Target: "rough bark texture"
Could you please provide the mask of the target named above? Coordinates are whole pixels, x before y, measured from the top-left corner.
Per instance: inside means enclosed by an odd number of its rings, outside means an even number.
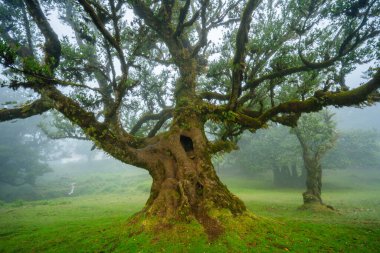
[[[324,154],[332,147],[336,139],[336,135],[334,133],[334,127],[332,124],[331,119],[332,115],[325,114],[322,119],[318,117],[318,120],[324,120],[323,126],[312,123],[309,125],[302,125],[294,129],[297,138],[302,148],[302,154],[305,172],[306,172],[306,190],[303,195],[304,208],[309,209],[306,207],[312,207],[313,210],[317,206],[333,209],[332,207],[324,204],[321,197],[322,183],[322,171],[321,160]],[[319,132],[324,134],[324,141],[318,141],[317,137],[313,136]],[[313,122],[311,117],[306,120]],[[324,127],[327,129],[322,129]]]
[[[322,182],[322,170],[321,166],[318,161],[306,158],[305,160],[304,158],[306,173],[306,190],[303,194],[303,198],[304,204],[312,204],[316,203],[319,204],[323,204],[321,196]]]
[[[321,194],[322,186],[322,168],[320,163],[320,159],[318,157],[308,156],[305,157],[305,152],[304,155],[304,163],[306,174],[306,190],[303,194],[303,206],[300,208],[306,210],[311,210],[317,212],[326,212],[324,211],[330,212],[336,210],[332,206],[324,204],[322,200]]]
[[[196,127],[197,121],[195,118],[191,119],[187,118],[186,124],[189,124],[185,130],[183,127],[174,127],[169,134],[158,135],[155,141],[144,154],[147,162],[147,168],[153,180],[150,196],[143,210],[144,216],[161,217],[163,222],[170,220],[176,220],[185,221],[195,217],[203,226],[206,233],[210,236],[217,236],[223,232],[223,228],[219,222],[209,215],[210,211],[215,208],[220,208],[229,210],[234,215],[240,214],[244,212],[246,208],[242,201],[228,191],[226,186],[221,183],[213,167],[208,150],[208,144],[202,128]]]

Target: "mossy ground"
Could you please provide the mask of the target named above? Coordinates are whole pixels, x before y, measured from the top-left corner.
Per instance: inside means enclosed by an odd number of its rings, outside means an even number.
[[[323,200],[339,211],[335,212],[316,212],[312,210],[299,211],[298,207],[302,204],[302,189],[253,189],[251,180],[229,178],[225,180],[231,190],[245,202],[250,212],[245,215],[234,217],[221,210],[216,210],[210,214],[220,220],[225,228],[224,234],[211,242],[203,230],[203,227],[193,220],[186,223],[171,222],[163,226],[156,226],[157,221],[138,219],[133,224],[133,215],[141,210],[149,193],[127,193],[86,195],[39,201],[4,203],[0,206],[0,252],[204,252],[359,252],[380,252],[380,199],[378,194],[380,186],[374,188],[364,187],[326,189],[323,194]]]
[[[379,183],[380,171],[367,176],[374,182],[369,184],[367,179],[345,172],[346,177],[342,177],[342,172],[326,172],[325,188],[322,195],[324,202],[334,207],[337,212],[316,212],[312,210],[300,210],[303,189],[270,189],[266,181],[261,179],[227,177],[223,179],[231,190],[245,202],[250,213],[236,218],[218,209],[209,215],[218,216],[226,230],[223,235],[211,242],[204,232],[203,227],[193,220],[186,223],[173,222],[161,227],[154,226],[157,221],[138,219],[134,224],[132,216],[141,210],[149,194],[149,178],[135,179],[128,181],[123,177],[98,177],[95,185],[80,182],[76,196],[37,201],[15,201],[11,203],[0,203],[0,252],[216,252],[352,252],[380,252],[380,187]],[[105,193],[112,186],[115,190],[113,194]],[[91,196],[88,192],[95,192]]]

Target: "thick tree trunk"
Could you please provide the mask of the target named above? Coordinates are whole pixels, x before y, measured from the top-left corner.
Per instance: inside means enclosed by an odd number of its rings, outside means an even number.
[[[211,161],[210,146],[204,132],[205,117],[199,108],[202,103],[195,95],[197,63],[193,58],[178,62],[181,76],[177,81],[175,93],[176,101],[176,109],[173,116],[173,120],[169,131],[153,138],[143,153],[142,160],[146,162],[146,167],[153,179],[150,196],[142,212],[145,217],[160,218],[158,222],[165,223],[170,220],[185,221],[195,219],[204,227],[205,231],[211,238],[216,237],[223,232],[223,227],[216,217],[212,217],[213,210],[227,210],[234,215],[242,214],[246,209],[244,203],[230,192],[217,176]],[[185,57],[187,53],[185,51],[181,53]]]
[[[306,172],[306,192],[303,193],[303,198],[304,204],[312,204],[314,203],[323,204],[321,196],[322,182],[322,169],[320,163],[314,159],[304,159],[304,161]]]
[[[187,221],[193,218],[203,225],[206,233],[210,235],[217,236],[223,232],[223,228],[220,223],[215,218],[210,216],[210,211],[214,209],[226,209],[235,215],[243,213],[246,209],[244,203],[230,192],[225,185],[222,184],[217,175],[211,162],[207,140],[201,128],[191,127],[185,130],[178,128],[172,129],[169,133],[157,137],[156,143],[149,146],[149,150],[146,150],[145,155],[148,162],[148,169],[153,180],[150,196],[143,210],[145,217],[159,217],[163,223],[170,220]]]

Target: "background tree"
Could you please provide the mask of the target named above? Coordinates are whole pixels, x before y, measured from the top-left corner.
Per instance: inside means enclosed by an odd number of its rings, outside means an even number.
[[[354,1],[262,1],[258,0],[236,1],[197,0],[191,1],[95,0],[63,1],[13,0],[1,2],[1,27],[0,60],[6,76],[2,85],[14,89],[27,88],[40,95],[37,99],[18,108],[0,111],[0,121],[29,117],[55,109],[80,128],[83,135],[90,139],[99,147],[120,161],[146,169],[153,178],[152,190],[141,217],[164,217],[158,222],[164,222],[173,218],[181,220],[195,219],[204,226],[207,233],[217,235],[223,231],[222,224],[210,215],[212,209],[225,209],[236,215],[243,214],[247,208],[220,182],[211,162],[211,155],[231,148],[230,140],[247,128],[252,131],[265,127],[270,120],[293,126],[302,112],[318,111],[327,105],[344,106],[362,103],[372,97],[380,85],[380,71],[374,69],[368,82],[353,90],[348,90],[340,80],[328,78],[344,66],[354,66],[363,62],[378,60],[380,2],[376,0],[360,1],[359,5]],[[72,31],[71,35],[59,36],[47,17],[48,13],[61,13],[59,21]],[[220,139],[205,136],[206,123],[224,131]],[[211,43],[208,38],[210,32],[218,30],[223,36],[220,43]],[[297,89],[302,99],[287,96],[288,89]],[[300,86],[298,78],[300,73],[310,78]],[[317,80],[312,79],[315,72],[324,74]]]
[[[332,119],[333,115],[326,110],[319,113],[312,113],[301,117],[296,128],[293,129],[294,133],[297,137],[301,146],[304,165],[306,172],[306,190],[303,194],[303,200],[305,205],[310,204],[323,204],[321,196],[322,182],[322,169],[321,160],[328,150],[334,147],[338,136],[336,130],[336,124]]]
[[[253,134],[248,133],[244,133],[238,143],[239,149],[228,154],[218,157],[217,162],[221,172],[228,175],[232,173],[239,175],[252,175],[256,177],[257,173],[273,170],[274,174],[273,182],[275,186],[288,187],[305,186],[306,175],[302,159],[302,150],[299,142],[295,135],[290,133],[289,128],[282,126],[275,125],[265,129],[259,130]],[[322,157],[320,162],[322,168],[326,169],[341,170],[359,170],[364,172],[370,169],[378,169],[380,166],[380,144],[379,133],[374,130],[349,130],[335,129],[338,131],[336,143]],[[311,121],[309,123],[318,123],[317,127],[313,125],[307,140],[312,141],[315,135],[314,130],[319,127],[320,122]],[[347,173],[343,171],[340,173]]]
[[[290,134],[290,128],[279,125],[273,125],[266,129],[261,129],[254,133],[244,133],[238,143],[239,150],[224,155],[221,159],[219,165],[224,173],[236,172],[244,175],[271,170],[273,171],[273,185],[280,187],[291,187],[304,186],[305,183],[303,170],[301,151],[300,145],[294,135]]]
[[[14,186],[19,186],[25,184],[29,184],[34,185],[37,177],[51,171],[48,165],[43,161],[42,150],[38,148],[39,146],[38,142],[30,131],[30,126],[31,120],[25,122],[5,123],[0,124],[1,129],[0,134],[1,141],[0,148],[0,182]]]

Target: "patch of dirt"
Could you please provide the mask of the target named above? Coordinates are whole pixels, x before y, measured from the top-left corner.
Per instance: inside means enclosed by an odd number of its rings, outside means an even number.
[[[225,229],[224,228],[219,222],[219,221],[209,216],[205,210],[198,210],[194,213],[196,214],[196,218],[203,227],[208,237],[209,241],[214,241],[220,236],[224,233]]]
[[[167,222],[162,222],[164,223],[158,223],[154,228],[154,232],[157,233],[168,230],[172,229],[174,225]]]

